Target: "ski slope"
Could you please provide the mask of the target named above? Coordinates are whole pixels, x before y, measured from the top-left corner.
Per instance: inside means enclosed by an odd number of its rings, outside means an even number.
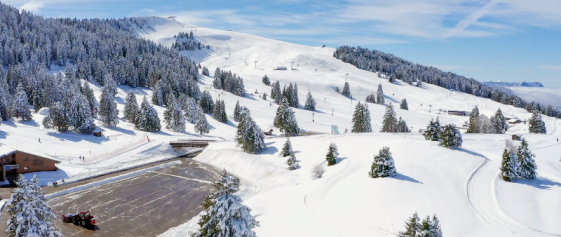
[[[212,89],[211,96],[224,100],[230,121],[226,125],[207,116],[212,129],[204,138],[217,140],[195,159],[233,173],[242,179],[250,191],[241,195],[261,225],[254,230],[260,236],[393,236],[403,229],[404,221],[416,211],[421,217],[436,214],[440,220],[444,234],[450,236],[561,236],[561,226],[556,223],[561,215],[561,169],[561,145],[555,139],[561,136],[560,121],[543,116],[549,134],[541,135],[528,134],[527,124],[520,124],[510,128],[506,135],[464,134],[463,149],[451,150],[442,148],[433,142],[425,141],[418,131],[425,128],[430,120],[439,117],[441,124],[455,124],[460,127],[469,118],[446,115],[443,110],[471,110],[475,105],[489,118],[499,107],[507,117],[524,120],[532,116],[524,110],[427,84],[420,88],[397,81],[394,85],[373,73],[361,70],[332,57],[334,49],[299,45],[242,33],[193,26],[167,19],[150,17],[151,28],[138,29],[138,36],[169,46],[174,42],[174,34],[193,30],[198,41],[212,48],[208,50],[180,52],[209,68],[212,76],[215,69],[230,70],[243,78],[247,94],[244,98]],[[155,106],[162,122],[162,132],[148,133],[135,130],[132,124],[122,121],[114,128],[103,128],[104,137],[46,130],[41,126],[42,114],[34,114],[33,120],[27,122],[7,121],[0,125],[0,142],[11,147],[45,155],[62,161],[59,172],[39,172],[41,181],[70,180],[177,156],[188,151],[171,149],[168,144],[170,140],[200,137],[189,123],[185,134],[166,130],[163,121],[164,107]],[[273,82],[298,84],[300,104],[304,104],[309,89],[317,103],[317,112],[294,109],[298,123],[302,130],[321,133],[317,135],[290,138],[301,168],[292,172],[287,169],[286,159],[278,156],[285,138],[267,138],[267,148],[262,154],[252,155],[241,152],[233,142],[236,126],[231,114],[237,101],[251,109],[251,116],[263,130],[272,129],[277,105],[261,98],[263,91],[270,95],[270,88],[260,81],[266,73]],[[357,103],[376,90],[380,83],[383,87],[386,104],[393,103],[398,117],[402,117],[413,130],[411,134],[388,134],[378,133],[386,106],[368,103],[374,133],[330,135],[331,125],[337,125],[340,132],[351,128],[351,117]],[[538,179],[530,181],[518,179],[511,183],[504,183],[498,175],[504,143],[514,133],[523,134],[536,156]],[[395,160],[398,175],[392,178],[372,179],[367,176],[373,158],[383,146],[389,146]],[[336,143],[340,153],[339,164],[326,168],[325,176],[318,180],[311,179],[311,168],[317,164],[325,164],[325,155],[330,142]],[[121,118],[127,92],[134,90],[140,105],[143,96],[151,97],[151,89],[120,86],[116,98]],[[166,232],[163,236],[183,236],[197,227],[193,221]],[[335,87],[343,88],[346,76],[349,83],[353,101],[335,92]],[[113,155],[92,163],[81,162],[78,157],[99,157],[109,152]],[[208,89],[213,77],[200,77],[200,90]],[[409,103],[409,111],[398,109],[399,102],[405,98]],[[101,87],[90,85],[99,99]],[[272,70],[279,65],[296,70]],[[148,137],[150,142],[135,143]]]
[[[549,133],[545,135],[529,135],[527,125],[520,124],[510,128],[506,135],[464,134],[464,148],[453,151],[439,147],[436,143],[425,141],[418,131],[438,116],[442,124],[453,123],[460,127],[468,118],[446,115],[443,110],[459,110],[470,111],[477,105],[481,113],[490,117],[499,107],[507,117],[525,120],[532,115],[521,109],[427,84],[420,88],[401,83],[391,84],[374,73],[363,71],[332,57],[334,49],[299,45],[236,32],[204,28],[161,18],[149,18],[154,29],[138,32],[139,36],[170,46],[173,42],[173,36],[181,31],[193,31],[197,40],[213,48],[209,50],[180,52],[209,68],[212,77],[215,68],[230,70],[243,78],[247,92],[252,93],[257,90],[258,94],[241,98],[214,90],[210,91],[215,99],[219,95],[226,100],[227,110],[231,112],[237,100],[251,110],[252,116],[265,131],[271,128],[277,105],[261,99],[261,92],[270,93],[270,88],[261,82],[263,75],[268,75],[272,82],[279,80],[281,84],[298,83],[300,105],[304,104],[307,91],[311,91],[317,103],[312,122],[312,112],[300,109],[294,110],[300,127],[307,131],[319,132],[324,135],[290,138],[302,169],[287,171],[286,159],[279,156],[284,138],[266,139],[268,149],[259,155],[244,154],[230,141],[211,145],[196,159],[225,169],[261,187],[260,191],[244,200],[262,225],[255,230],[259,236],[393,236],[403,229],[404,221],[416,211],[422,217],[437,213],[446,236],[561,236],[561,226],[554,223],[561,215],[561,206],[557,204],[561,194],[561,165],[560,161],[561,147],[555,138],[561,136],[557,119],[543,116]],[[377,89],[378,83],[383,86],[386,104],[393,103],[396,108],[402,99],[408,99],[409,111],[396,109],[397,116],[403,118],[412,129],[413,134],[378,134],[385,109],[383,105],[369,104],[374,133],[330,135],[331,125],[338,125],[341,132],[351,127],[351,116],[356,104]],[[524,135],[536,155],[538,179],[530,181],[518,179],[511,183],[505,183],[498,177],[504,143],[514,133]],[[398,174],[395,178],[372,179],[367,176],[373,157],[382,146],[389,146],[395,160]],[[336,143],[342,157],[337,165],[329,167],[323,179],[315,180],[311,178],[311,168],[320,163],[325,164],[325,155],[330,142]],[[192,221],[169,231],[161,236],[181,236],[197,228]],[[334,91],[335,87],[343,88],[347,76],[353,100],[344,97]],[[202,87],[209,88],[213,78],[202,77]],[[278,66],[286,66],[289,70],[272,70]]]

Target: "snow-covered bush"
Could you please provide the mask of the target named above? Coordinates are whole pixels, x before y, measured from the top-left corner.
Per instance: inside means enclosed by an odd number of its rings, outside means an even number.
[[[325,171],[325,170],[322,164],[321,163],[316,165],[312,168],[312,177],[313,179],[317,179],[322,178]]]

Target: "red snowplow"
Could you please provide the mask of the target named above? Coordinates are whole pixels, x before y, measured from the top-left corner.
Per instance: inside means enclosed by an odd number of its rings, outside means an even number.
[[[73,223],[76,225],[80,225],[84,227],[92,226],[96,224],[95,216],[91,215],[89,211],[83,211],[77,214],[70,214],[64,215],[62,216],[62,220],[67,223]]]

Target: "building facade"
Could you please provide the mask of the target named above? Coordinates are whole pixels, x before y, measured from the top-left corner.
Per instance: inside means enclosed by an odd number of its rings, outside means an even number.
[[[49,171],[54,171],[58,168],[54,165],[57,163],[60,163],[60,161],[55,160],[42,156],[9,148],[9,147],[3,145],[0,149],[0,171],[2,175],[0,177],[0,181],[11,180],[17,179],[18,175],[32,172]]]

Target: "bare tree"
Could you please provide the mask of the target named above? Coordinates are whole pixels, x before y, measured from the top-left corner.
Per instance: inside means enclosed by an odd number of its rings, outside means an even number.
[[[318,164],[312,168],[312,177],[313,179],[317,179],[322,178],[323,174],[324,174],[325,170],[322,164],[323,163],[320,163]]]

